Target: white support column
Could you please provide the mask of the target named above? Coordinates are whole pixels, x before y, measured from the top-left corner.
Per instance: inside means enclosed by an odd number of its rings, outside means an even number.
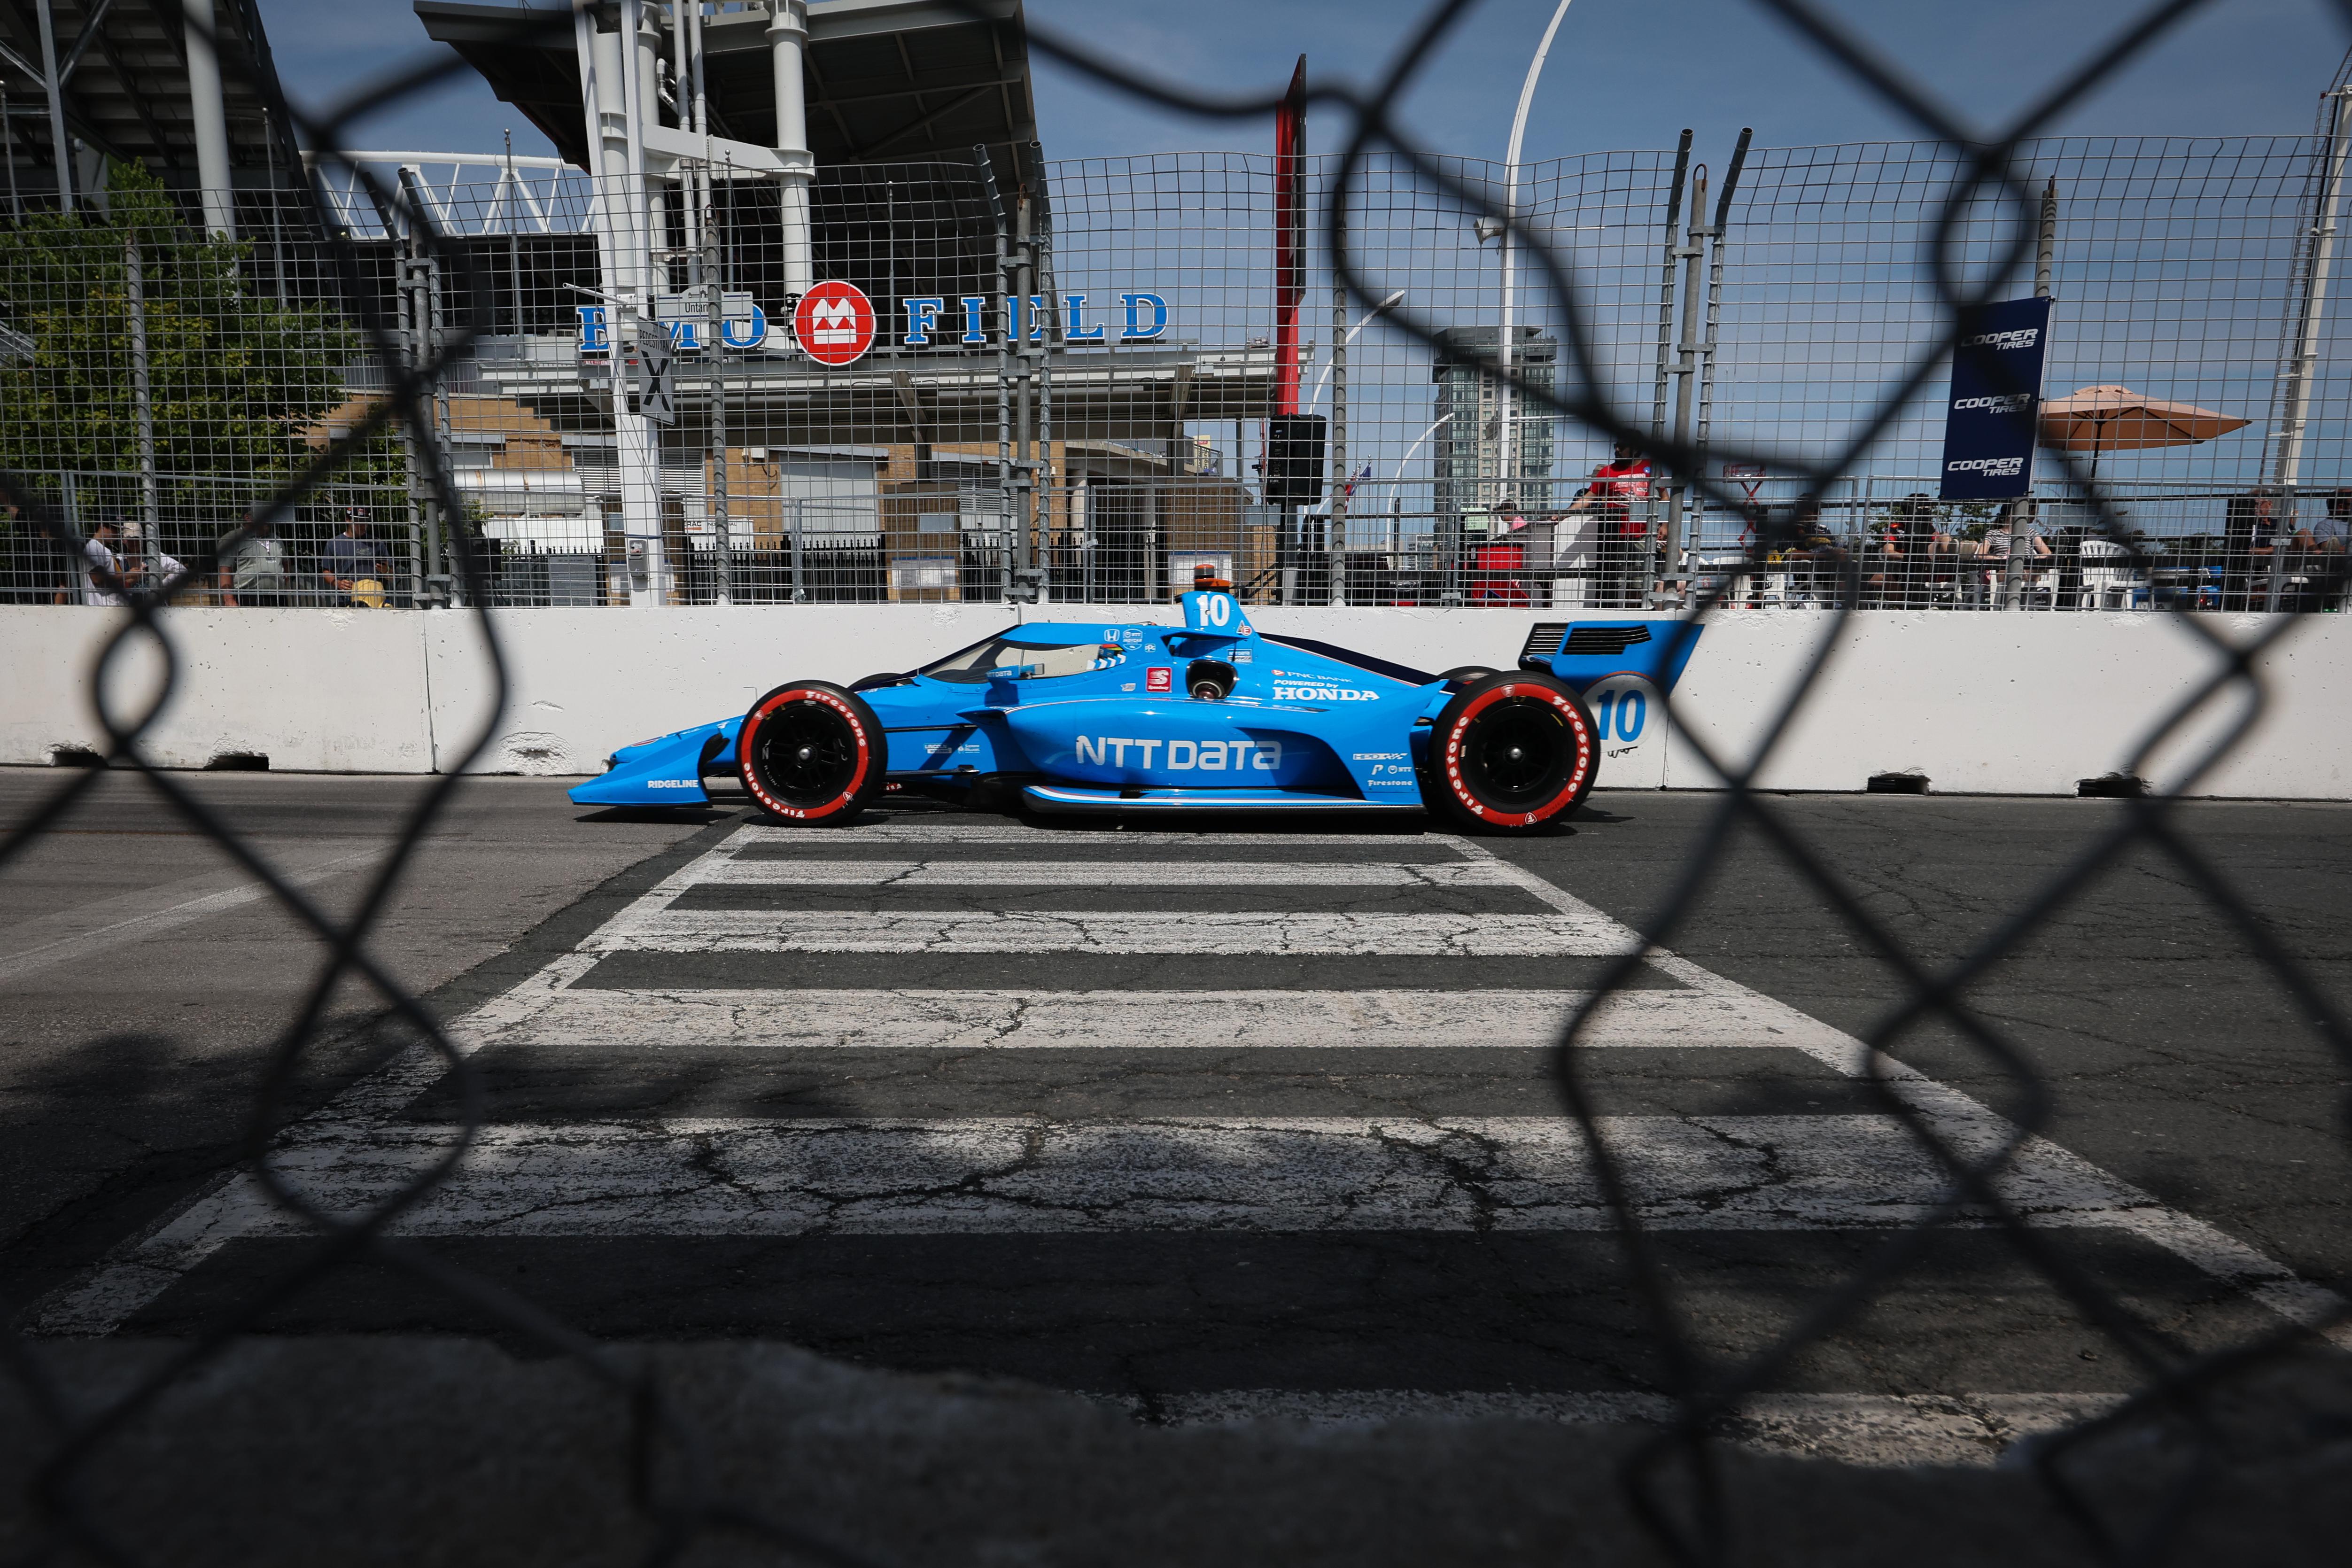
[[[591,153],[599,161],[595,173],[612,251],[604,288],[612,293],[625,295],[637,289],[636,259],[642,252],[641,211],[630,197],[627,116],[620,36],[596,29],[591,35],[594,98],[591,117],[596,138]]]
[[[633,96],[630,105],[631,162],[646,243],[645,286],[650,297],[668,282],[658,258],[668,244],[665,182],[652,176],[646,152],[646,128],[661,124],[660,65],[662,37],[657,6],[642,0],[630,0],[624,14],[635,14]]]
[[[577,63],[582,84],[587,171],[590,179],[589,224],[598,250],[598,288],[610,292],[617,289],[617,260],[611,216],[606,200],[606,176],[602,152],[603,132],[598,106],[600,70],[594,41],[594,24],[589,12],[584,7],[574,13]]]
[[[2312,384],[2318,364],[2327,296],[2341,217],[2348,160],[2352,162],[2352,88],[2329,95],[2334,100],[2326,117],[2329,132],[2318,206],[2314,220],[2308,261],[2292,356],[2288,363],[2273,481],[2290,495],[2298,482]]]
[[[622,114],[622,187],[634,219],[635,237],[630,262],[632,271],[631,292],[639,294],[650,288],[649,254],[654,237],[647,222],[646,163],[642,129],[650,116],[650,95],[646,92],[641,58],[643,10],[641,0],[623,0],[621,10],[622,26],[614,40],[615,56],[614,79],[620,89],[610,105]]]
[[[701,71],[699,55],[699,15],[701,0],[676,0],[672,7],[672,48],[679,129],[698,132],[706,129],[702,115]],[[677,171],[684,248],[695,261],[689,282],[700,283],[699,260],[702,248],[700,230],[701,201],[698,176],[683,167]]]
[[[772,47],[776,116],[776,149],[789,165],[781,177],[782,232],[786,294],[795,299],[814,286],[810,201],[811,171],[807,132],[803,60],[807,37],[805,0],[773,0],[767,35]]]
[[[660,122],[659,68],[661,46],[658,6],[643,0],[625,0],[622,13],[630,45],[627,106],[629,178],[640,235],[635,297],[641,312],[634,327],[646,332],[656,332],[655,298],[667,282],[659,255],[668,243],[662,184],[650,176],[645,130]],[[652,609],[666,606],[670,597],[672,567],[667,557],[660,482],[660,431],[650,420],[625,412],[616,432],[625,523],[632,544],[642,548],[645,569],[642,584],[632,577],[632,607]]]
[[[183,0],[190,99],[196,148],[201,200],[207,233],[230,238],[236,237],[228,137],[221,78],[215,41],[216,26],[213,0]]]
[[[591,42],[604,203],[614,259],[604,283],[614,369],[613,397],[617,469],[621,486],[625,576],[632,608],[658,608],[667,599],[658,483],[657,439],[649,420],[630,410],[625,356],[641,318],[652,317],[650,246],[640,113],[647,101],[635,47],[643,11],[638,0],[626,0],[621,11],[621,32],[594,31]]]

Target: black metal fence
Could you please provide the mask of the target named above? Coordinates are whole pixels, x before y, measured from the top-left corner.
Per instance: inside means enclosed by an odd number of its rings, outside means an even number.
[[[1522,418],[1557,421],[1561,447],[1642,443],[1710,514],[1738,521],[1746,549],[1697,573],[1686,618],[1693,625],[1782,579],[1835,616],[1895,595],[2025,601],[2086,594],[2093,571],[2116,574],[2097,590],[2144,591],[2151,612],[2251,605],[2259,591],[2333,604],[2339,574],[2325,540],[2271,534],[2266,563],[2254,522],[2215,529],[2212,503],[2263,476],[2242,471],[2140,500],[2094,477],[2085,461],[2053,456],[2062,490],[2037,521],[2043,540],[2073,531],[2074,543],[2018,573],[2020,542],[2034,536],[2017,516],[2008,519],[2011,553],[1996,574],[1957,548],[1974,525],[1937,510],[1927,523],[1924,581],[1889,571],[1855,536],[1875,534],[1880,514],[1854,515],[1852,478],[1895,428],[1952,349],[1959,310],[1975,299],[2000,297],[2032,268],[2033,216],[2046,170],[2028,140],[2139,48],[2213,5],[2164,5],[2122,22],[2100,56],[2001,127],[1969,126],[1952,119],[1923,84],[1898,76],[1802,0],[1769,0],[1769,7],[1894,112],[1931,138],[1935,154],[1906,163],[1923,243],[1905,272],[1912,305],[1885,342],[1899,374],[1861,395],[1852,428],[1727,420],[1704,447],[1695,433],[1654,430],[1646,361],[1611,369],[1600,329],[1612,297],[1587,281],[1586,257],[1569,236],[1522,212],[1518,238],[1558,338],[1558,378],[1507,376],[1498,363],[1483,368],[1516,394]],[[1806,1306],[1797,1328],[1743,1360],[1709,1363],[1694,1349],[1678,1286],[1648,1241],[1603,1122],[1592,1113],[1580,1044],[1586,1019],[1618,988],[1634,982],[1640,955],[1628,955],[1563,1028],[1557,1057],[1563,1112],[1581,1124],[1627,1250],[1650,1332],[1679,1372],[1666,1429],[1632,1458],[1622,1481],[1643,1517],[1676,1558],[1692,1563],[1741,1561],[1745,1521],[1709,1458],[1721,1425],[1777,1368],[1871,1305],[1913,1261],[1919,1239],[1965,1209],[1997,1226],[2088,1319],[2107,1326],[2143,1374],[2142,1389],[2098,1421],[2042,1441],[2030,1462],[2112,1561],[2154,1562],[2193,1489],[2150,1489],[2143,1518],[2104,1517],[2077,1494],[2069,1468],[2084,1443],[2118,1432],[2145,1432],[2169,1444],[2170,1463],[2210,1475],[2233,1458],[2205,1416],[2250,1375],[2312,1346],[2326,1323],[2289,1322],[2221,1350],[2192,1352],[2168,1344],[2132,1303],[2074,1267],[2062,1234],[2036,1229],[2003,1194],[2000,1177],[2028,1138],[2052,1125],[2060,1089],[2042,1075],[2011,1026],[1974,1009],[1967,987],[2062,915],[2126,850],[2146,849],[2168,859],[2196,888],[2337,1059],[2352,1066],[2352,1038],[2335,1003],[2178,829],[2169,795],[2130,800],[2073,863],[2057,868],[1967,958],[1947,969],[1924,964],[1871,911],[1862,894],[1808,852],[1771,799],[1748,787],[1814,687],[1799,681],[1759,751],[1707,759],[1729,783],[1713,829],[1643,935],[1669,947],[1683,930],[1713,857],[1736,827],[1772,845],[1903,978],[1901,1003],[1865,1036],[1873,1052],[1885,1052],[1936,1019],[1969,1042],[2021,1107],[2014,1132],[1985,1147],[1956,1143],[1895,1090],[1885,1072],[1876,1079],[1888,1113],[1899,1118],[1952,1179],[1949,1200],[1906,1235],[1857,1259],[1842,1282]],[[666,1552],[709,1529],[746,1530],[784,1551],[848,1560],[697,1487],[655,1459],[677,1434],[657,1386],[644,1372],[505,1289],[386,1236],[393,1220],[431,1189],[466,1152],[461,1137],[409,1190],[356,1218],[308,1208],[257,1154],[256,1167],[275,1198],[331,1242],[308,1265],[95,1407],[68,1408],[47,1396],[30,1358],[4,1340],[10,1373],[29,1381],[58,1425],[37,1498],[54,1531],[51,1556],[69,1544],[129,1562],[137,1544],[112,1542],[78,1483],[110,1459],[110,1442],[273,1306],[362,1258],[462,1294],[520,1334],[583,1365],[631,1396],[641,1505],[660,1525]],[[370,289],[365,242],[346,237],[321,216],[319,276],[340,289],[348,330],[374,359],[383,390],[380,402],[345,410],[339,390],[281,379],[278,408],[304,405],[324,438],[310,451],[278,452],[287,431],[260,421],[241,438],[295,459],[266,495],[239,492],[243,516],[270,520],[304,551],[327,549],[321,535],[355,488],[381,500],[382,473],[365,473],[394,431],[418,471],[393,480],[413,506],[421,494],[444,520],[468,516],[452,456],[466,427],[441,406],[448,388],[436,384],[488,321],[449,329],[419,362]],[[152,714],[106,710],[113,759],[143,770],[160,798],[275,890],[281,905],[311,936],[319,962],[316,985],[266,1064],[278,1083],[314,1044],[324,999],[348,978],[373,990],[443,1057],[462,1087],[476,1070],[448,1044],[440,1023],[376,957],[373,935],[387,893],[495,719],[400,822],[394,848],[355,913],[338,919],[321,911],[174,779],[148,763],[141,749]],[[1449,205],[1465,215],[1501,216],[1491,183],[1402,141],[1387,115],[1417,63],[1461,26],[1465,8],[1439,6],[1385,80],[1361,93],[1335,85],[1311,96],[1357,116],[1379,149],[1377,173],[1350,156],[1328,170],[1331,214]],[[777,546],[765,532],[728,575],[730,591],[790,596],[799,578],[826,584],[835,596],[997,591],[988,547],[945,510],[928,542],[919,509],[908,535],[921,543],[934,577],[891,587],[899,557],[888,546]],[[454,526],[441,533],[441,574],[409,567],[412,580],[446,575],[447,595],[481,618],[483,657],[500,673],[496,605],[584,596],[609,580],[609,554],[533,542],[525,530],[486,550],[480,531]],[[2260,662],[2309,624],[2297,616],[2243,631],[2213,617],[2177,616],[2179,632],[2210,657],[2195,690],[2151,695],[2148,750],[2169,739],[2210,701],[2226,695],[2258,715],[2272,697]],[[218,505],[194,508],[173,539],[191,572],[113,574],[131,612],[123,636],[170,643],[173,622],[163,612],[173,596],[213,580],[250,531],[212,532],[234,512]],[[1146,90],[1206,115],[1265,117],[1276,97],[1232,99],[1149,81],[1045,32],[1032,34],[1035,51],[1114,88]],[[61,465],[24,461],[18,438],[0,493],[67,560],[80,558],[84,519],[73,516],[47,475]],[[1147,546],[1097,558],[1078,592],[1143,598],[1164,592],[1167,563]],[[1378,247],[1333,221],[1326,234],[1337,243],[1338,274],[1356,311],[1378,307],[1392,289],[1377,271]],[[415,247],[460,288],[488,293],[482,259],[423,217],[413,218]],[[87,789],[89,774],[68,778],[0,848],[1,873],[41,840]],[[1381,318],[1402,353],[1434,353],[1451,319],[1411,296]],[[2175,793],[2189,793],[2247,731],[2231,728],[2182,773]],[[1778,475],[1790,493],[1751,497],[1721,468],[1725,461]],[[2020,220],[1981,231],[1934,231],[1924,221],[1948,210]],[[2311,149],[2271,186],[2286,209],[2306,193]],[[2144,532],[2149,507],[2180,500],[2182,531]],[[279,1110],[265,1097],[253,1110],[252,1148],[266,1150]],[[995,452],[982,449],[972,489],[994,500]],[[115,459],[97,466],[117,477],[129,471],[161,485],[163,469]],[[422,88],[453,66],[433,63],[382,91]],[[51,565],[29,567],[33,593],[65,591]],[[702,593],[703,554],[691,552],[679,592]],[[1102,552],[1105,531],[1076,531],[1076,552]],[[343,132],[333,121],[306,126],[331,149]],[[1168,466],[1165,447],[1118,460]],[[2284,229],[2270,241],[2291,258],[2299,237]],[[460,1087],[469,1129],[478,1101]],[[1314,578],[1293,577],[1292,594],[1314,591]],[[939,485],[937,475],[909,473],[909,483]],[[2050,514],[2063,498],[2073,510],[2062,522]],[[1987,574],[1981,594],[1966,586],[1971,574]],[[1347,563],[1348,593],[1358,580],[1352,552]],[[1237,552],[1251,537],[1238,529],[1230,538]]]
[[[994,165],[929,162],[826,170],[812,195],[820,269],[867,291],[878,320],[873,350],[836,369],[792,353],[775,193],[759,181],[715,180],[705,212],[669,206],[671,255],[700,234],[709,261],[667,261],[660,308],[678,311],[705,265],[739,314],[716,333],[678,315],[675,409],[645,479],[658,500],[626,512],[586,174],[484,157],[439,166],[319,163],[320,205],[277,203],[241,246],[204,245],[163,221],[167,199],[127,173],[105,213],[18,213],[0,250],[0,319],[20,348],[0,358],[0,456],[86,538],[101,521],[142,527],[142,550],[194,561],[342,434],[376,430],[337,464],[343,498],[311,493],[278,524],[288,550],[316,562],[324,524],[367,507],[387,605],[451,603],[457,531],[528,565],[493,604],[885,602],[1001,598],[1030,562],[1050,597],[1092,603],[1160,602],[1189,562],[1214,555],[1256,601],[1685,608],[1811,486],[1810,464],[1845,447],[1806,516],[1803,559],[1741,584],[1735,604],[1827,605],[1828,549],[1915,608],[2318,607],[2347,535],[2352,369],[2311,236],[2342,177],[2332,122],[2313,137],[2021,139],[2005,153],[2033,223],[1981,192],[1950,205],[1971,160],[1941,140],[1740,150],[1729,182],[1702,192],[1696,148],[1592,154],[1528,163],[1511,195],[1531,251],[1501,283],[1502,166],[1384,144],[1300,161],[1318,210],[1345,212],[1357,300],[1320,254],[1307,265],[1296,348],[1272,343],[1274,160],[1234,153]],[[1923,361],[1947,310],[1927,256],[1958,279],[2056,296],[2047,392],[2115,384],[2213,412],[2218,433],[2144,448],[2041,454],[2014,583],[1993,509],[1915,502],[1938,494],[1944,361]],[[1589,493],[1612,439],[1559,411],[1590,397],[1618,406],[1653,472],[1622,507]],[[0,532],[0,591],[17,603],[83,598],[20,523]],[[2144,570],[2046,566],[2097,512],[2093,479],[2139,542]],[[1304,489],[1269,487],[1273,421],[1287,407],[1320,423]],[[400,368],[432,362],[428,440],[376,426]],[[992,272],[999,240],[1028,256],[1036,302],[1014,325]],[[1515,321],[1514,394],[1491,364],[1502,316]],[[1027,201],[1029,228],[1002,235],[991,192]],[[334,595],[307,563],[281,602]],[[449,504],[437,497],[428,447],[448,464]],[[1696,244],[1704,269],[1661,265]],[[363,352],[372,321],[392,363]]]

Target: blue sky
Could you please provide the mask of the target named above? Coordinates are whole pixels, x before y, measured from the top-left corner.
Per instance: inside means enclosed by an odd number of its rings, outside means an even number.
[[[1608,148],[1670,147],[1683,126],[1695,127],[1703,156],[1725,149],[1744,124],[1767,146],[1910,137],[1919,132],[1828,63],[1753,0],[1576,0],[1562,27],[1529,123],[1528,159]],[[2074,133],[2231,135],[2304,132],[2348,41],[2341,13],[2317,0],[2214,0],[2055,125]],[[1382,68],[1423,7],[1387,0],[1192,0],[1181,5],[1117,0],[1028,0],[1033,26],[1064,32],[1111,57],[1210,92],[1278,86],[1302,52],[1314,77],[1365,81]],[[1833,7],[1890,58],[1934,79],[1948,103],[1982,125],[2015,111],[2139,8],[2108,0],[1837,0]],[[1550,12],[1552,0],[1487,0],[1461,23],[1403,104],[1402,118],[1423,144],[1438,152],[1500,158],[1525,63]],[[296,100],[320,108],[432,46],[402,0],[260,0],[281,75]],[[1041,63],[1036,84],[1042,138],[1049,158],[1212,148],[1271,150],[1270,123],[1206,121],[1160,111]],[[510,126],[520,152],[546,151],[538,136],[470,77],[373,118],[355,139],[362,145],[432,151],[493,151]],[[1309,129],[1310,148],[1335,151],[1346,127],[1328,116]]]

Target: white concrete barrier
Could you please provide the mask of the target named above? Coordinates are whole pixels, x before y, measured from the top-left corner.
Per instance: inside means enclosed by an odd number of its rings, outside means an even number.
[[[224,752],[256,752],[269,756],[273,766],[304,771],[423,773],[434,767],[421,616],[360,610],[231,610],[196,608],[170,612],[169,623],[180,662],[169,703],[142,741],[150,757],[168,766],[198,767]],[[105,750],[104,731],[92,703],[90,676],[108,641],[131,620],[128,612],[79,607],[0,607],[0,666],[8,675],[0,702],[0,763],[46,763],[59,745]],[[110,709],[121,721],[135,719],[153,699],[163,669],[151,638],[134,637],[118,658],[109,687]]]
[[[1775,790],[1859,790],[1872,773],[1917,768],[1941,791],[2071,795],[2077,780],[2126,765],[2159,718],[2192,693],[2216,665],[2195,634],[2169,617],[2143,614],[1884,613],[1851,616],[1801,712],[1780,742],[1758,782]],[[979,605],[507,611],[496,618],[513,683],[504,717],[474,765],[479,771],[552,774],[593,772],[614,746],[741,710],[774,683],[806,676],[842,680],[919,664],[1006,626],[1013,611]],[[171,616],[184,662],[177,690],[149,739],[151,753],[171,766],[200,766],[225,752],[263,752],[278,770],[425,772],[456,766],[488,716],[493,689],[478,621],[466,614],[188,609]],[[1733,612],[1709,624],[1676,695],[1675,729],[1655,717],[1636,744],[1611,743],[1602,784],[1717,788],[1693,736],[1737,765],[1762,738],[1832,623],[1819,612]],[[2270,701],[2252,729],[2192,793],[2259,797],[2352,799],[2352,616],[2310,616],[2262,666]],[[103,745],[89,696],[89,671],[122,613],[73,608],[0,607],[0,659],[10,675],[0,706],[0,763],[45,763],[57,747]],[[1537,614],[1486,611],[1304,608],[1253,610],[1261,629],[1351,646],[1432,671],[1471,663],[1508,668]],[[2232,692],[2142,771],[2164,783],[2243,708]],[[1173,607],[1052,605],[1055,620],[1175,620]],[[2262,616],[2203,616],[2201,629],[2242,642],[2264,625]]]

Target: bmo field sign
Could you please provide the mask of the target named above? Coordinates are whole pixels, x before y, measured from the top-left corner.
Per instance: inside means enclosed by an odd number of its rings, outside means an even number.
[[[857,362],[883,339],[884,318],[865,290],[836,279],[819,283],[798,301],[787,333],[782,323],[772,323],[749,292],[725,292],[715,335],[726,350],[742,353],[803,353],[817,363],[838,367]],[[1070,291],[1060,296],[1058,315],[1047,296],[1004,300],[1012,337],[1042,343],[1056,328],[1065,345],[1150,342],[1165,337],[1171,323],[1166,297],[1148,289],[1125,289],[1106,308],[1090,304],[1088,292]],[[894,323],[901,349],[949,353],[989,350],[995,344],[996,300],[984,296],[950,298],[927,295],[902,300],[903,321]],[[696,355],[709,347],[713,330],[706,296],[657,295],[654,313],[669,334],[673,353]],[[606,305],[577,306],[579,355],[600,359],[612,352],[611,318]]]

